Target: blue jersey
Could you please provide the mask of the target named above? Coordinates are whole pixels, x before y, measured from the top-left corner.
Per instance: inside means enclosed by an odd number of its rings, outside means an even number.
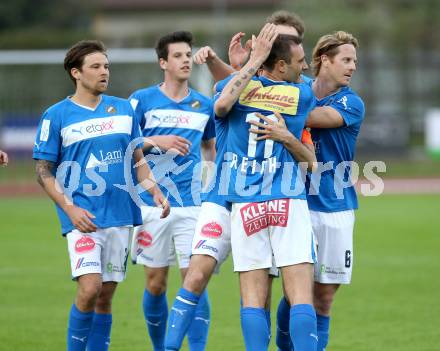
[[[298,163],[284,146],[280,143],[269,140],[255,141],[257,134],[250,131],[255,127],[247,122],[252,121],[261,121],[254,113],[258,112],[266,116],[270,119],[277,120],[273,112],[279,111],[286,122],[287,128],[296,138],[301,139],[301,135],[308,113],[315,107],[315,99],[311,87],[305,83],[292,83],[275,81],[262,77],[254,76],[244,90],[226,117],[229,122],[227,142],[227,150],[230,154],[231,179],[229,185],[229,191],[226,199],[231,202],[259,202],[283,198],[293,198],[306,199],[304,181],[298,168]],[[227,81],[232,78],[228,76]]]
[[[146,153],[146,158],[149,162],[156,180],[164,193],[168,197],[171,206],[189,206],[200,205],[201,179],[201,142],[215,137],[212,100],[191,89],[189,94],[182,100],[177,102],[166,96],[160,89],[160,84],[144,89],[138,90],[131,95],[130,99],[144,136],[146,137],[158,135],[177,135],[188,139],[191,143],[189,152],[185,157],[169,152],[163,152],[154,147]],[[140,195],[147,205],[155,206],[150,193],[145,192]]]
[[[216,158],[215,163],[216,169],[216,173],[211,182],[209,189],[211,189],[208,193],[203,195],[202,202],[212,202],[224,207],[229,210],[231,209],[231,204],[226,200],[225,196],[228,190],[229,172],[228,165],[224,157],[227,150],[228,120],[229,119],[223,118],[215,117],[216,148]],[[216,91],[222,90],[224,87],[225,81],[223,81],[216,84]]]
[[[344,125],[337,128],[312,128],[311,133],[315,148],[317,161],[325,164],[332,161],[331,167],[326,171],[322,172],[320,182],[317,176],[312,173],[310,186],[307,199],[310,210],[325,212],[332,212],[356,209],[358,208],[357,198],[354,186],[343,188],[340,182],[347,182],[350,176],[350,166],[344,167],[347,163],[353,161],[354,157],[356,142],[365,113],[365,108],[362,99],[352,90],[348,87],[343,87],[337,92],[322,99],[317,101],[317,107],[329,106],[335,109],[342,117],[344,121]]]
[[[124,174],[124,158],[127,147],[132,140],[141,136],[139,126],[135,123],[133,110],[127,100],[109,96],[103,95],[98,106],[94,109],[79,105],[67,98],[52,106],[43,114],[38,128],[36,140],[33,151],[33,158],[39,160],[46,160],[54,163],[57,174],[57,179],[64,188],[64,193],[71,197],[74,205],[86,209],[96,217],[92,220],[98,228],[131,225],[138,225],[142,223],[140,211],[131,198],[129,192],[114,185],[126,185]],[[64,235],[75,228],[63,210],[57,206],[57,210]]]

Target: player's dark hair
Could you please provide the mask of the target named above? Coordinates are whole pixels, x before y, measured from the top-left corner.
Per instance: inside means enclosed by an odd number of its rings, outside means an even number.
[[[74,68],[81,70],[83,64],[85,56],[93,53],[98,52],[102,53],[106,55],[106,50],[105,46],[101,41],[95,40],[82,40],[73,45],[67,52],[64,61],[64,68],[68,73],[70,78],[76,86],[76,79],[72,76],[71,71]]]
[[[292,44],[300,45],[303,41],[299,37],[292,35],[279,34],[273,44],[270,54],[266,60],[263,64],[263,68],[271,72],[274,69],[275,65],[278,61],[283,60],[290,65],[291,61],[291,48]]]
[[[317,76],[320,70],[322,61],[321,57],[325,55],[332,59],[335,56],[339,53],[339,46],[346,44],[352,44],[356,50],[359,46],[357,39],[351,34],[344,31],[337,31],[330,34],[325,35],[319,38],[317,43],[314,48],[312,54],[312,61],[311,65],[314,75]]]
[[[176,31],[163,36],[157,41],[155,49],[159,60],[161,59],[168,60],[168,48],[169,44],[184,42],[188,44],[192,49],[193,40],[193,36],[191,32],[185,31]]]
[[[284,10],[274,12],[270,17],[267,18],[266,22],[271,23],[277,25],[282,25],[294,27],[297,31],[299,37],[303,38],[305,30],[305,26],[303,21],[298,15],[293,12],[284,11]]]

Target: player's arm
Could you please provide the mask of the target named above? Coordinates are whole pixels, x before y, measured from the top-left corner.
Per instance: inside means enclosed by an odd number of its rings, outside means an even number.
[[[212,138],[208,140],[202,140],[201,147],[202,156],[204,160],[205,161],[215,162],[216,153],[215,144],[215,138]]]
[[[92,221],[95,216],[88,211],[74,205],[65,195],[62,190],[62,188],[57,182],[53,174],[54,170],[54,163],[47,160],[36,160],[36,169],[37,181],[48,195],[68,216],[75,228],[84,233],[94,232],[98,229]]]
[[[162,207],[162,211],[161,218],[164,218],[168,216],[170,212],[170,207],[169,203],[158,186],[153,174],[150,168],[144,158],[142,150],[139,148],[134,150],[134,156],[136,171],[137,178],[141,186],[151,194],[155,203],[158,207]]]
[[[303,162],[307,163],[308,171],[312,172],[316,170],[317,167],[316,158],[313,145],[309,146],[305,145],[292,134],[287,127],[284,118],[277,112],[274,113],[278,120],[274,121],[259,113],[255,113],[259,118],[266,122],[265,124],[254,121],[247,122],[259,128],[257,129],[251,129],[248,131],[260,135],[255,140],[263,140],[270,139],[275,141],[281,143],[298,162]]]
[[[276,26],[272,24],[266,24],[260,32],[255,41],[255,46],[250,58],[243,68],[227,83],[214,105],[215,114],[219,117],[224,117],[231,109],[234,104],[238,99],[241,93],[269,55],[272,45],[278,34]]]
[[[178,155],[184,156],[188,154],[191,143],[188,139],[175,135],[157,135],[144,138],[143,151],[148,151],[154,147],[159,147],[163,151],[174,150]]]
[[[195,63],[200,65],[206,63],[209,70],[213,77],[215,81],[219,81],[224,79],[236,71],[233,68],[220,59],[212,48],[208,46],[206,46],[199,49],[193,57]]]
[[[310,112],[306,121],[306,127],[315,128],[336,128],[344,126],[345,123],[343,118],[339,112],[335,109],[329,106],[325,106],[321,107],[317,107]]]
[[[8,157],[7,153],[1,150],[0,151],[0,165],[7,166],[8,162]]]

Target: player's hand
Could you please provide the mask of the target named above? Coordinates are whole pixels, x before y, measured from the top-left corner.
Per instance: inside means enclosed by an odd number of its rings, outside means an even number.
[[[84,233],[89,233],[94,232],[99,228],[90,220],[96,218],[93,214],[86,210],[82,208],[78,207],[74,205],[68,205],[65,211],[75,228]]]
[[[200,65],[217,58],[217,55],[213,49],[209,46],[205,46],[201,48],[193,55],[193,60],[195,63]]]
[[[249,121],[248,123],[259,128],[260,129],[249,129],[250,132],[260,135],[256,139],[257,141],[262,140],[270,139],[282,143],[294,135],[288,130],[284,119],[280,113],[276,112],[273,114],[277,117],[277,122],[259,113],[256,113],[257,116],[265,122],[265,123],[258,122],[254,121]]]
[[[243,48],[241,40],[246,33],[239,32],[232,37],[229,45],[228,54],[230,64],[235,70],[239,70],[245,63],[249,57],[251,51],[252,41],[247,39],[245,46]]]
[[[7,166],[9,159],[8,161],[8,156],[6,152],[0,150],[0,165],[5,166]]]
[[[179,155],[183,156],[188,155],[191,144],[191,142],[185,138],[175,135],[161,135],[159,136],[155,136],[155,141],[158,147],[162,150],[166,151],[170,150],[173,151]]]
[[[263,63],[269,55],[272,47],[273,43],[278,35],[278,30],[276,25],[267,22],[260,32],[257,37],[253,37],[252,44],[251,59],[256,59]]]
[[[161,189],[157,188],[156,189],[153,194],[153,200],[157,207],[161,207],[162,209],[161,217],[159,218],[166,218],[170,213],[170,205],[167,199],[160,190]]]

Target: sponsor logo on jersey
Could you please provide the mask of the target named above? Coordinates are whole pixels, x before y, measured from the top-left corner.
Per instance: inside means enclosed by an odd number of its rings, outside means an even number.
[[[137,241],[138,245],[145,247],[148,247],[152,245],[153,239],[152,235],[146,231],[140,231],[137,236]]]
[[[50,128],[50,120],[43,120],[40,132],[40,141],[48,141]]]
[[[222,228],[219,224],[214,221],[204,225],[201,230],[201,235],[205,237],[212,238],[219,238],[222,234]]]
[[[209,115],[207,114],[196,112],[180,110],[162,109],[164,110],[159,109],[155,110],[152,110],[145,113],[145,118],[146,122],[145,129],[154,128],[177,128],[197,130],[198,131],[203,132],[207,123],[209,119]]]
[[[118,149],[120,150],[111,151],[105,152],[107,151],[99,150],[99,158],[98,158],[92,153],[90,154],[89,159],[86,165],[86,168],[90,168],[99,167],[105,165],[109,165],[113,164],[122,163],[123,161],[123,153],[122,149]]]
[[[287,226],[288,219],[289,201],[288,199],[281,199],[277,200],[273,200],[265,202],[254,203],[250,203],[242,208],[240,211],[244,229],[247,236],[250,236],[270,226],[285,227]]]
[[[115,116],[104,118],[96,118],[69,125],[61,130],[61,134],[63,141],[63,146],[66,147],[74,143],[96,137],[119,133],[131,135],[132,129],[132,117],[127,115],[122,115],[120,116]]]
[[[95,242],[91,237],[87,236],[83,236],[78,240],[76,241],[75,246],[75,251],[78,253],[82,253],[93,250],[95,246]]]
[[[250,82],[243,91],[240,96],[239,101],[241,105],[252,107],[269,111],[275,112],[277,111],[284,114],[292,115],[296,115],[298,107],[300,91],[298,87],[287,85],[273,85],[265,87],[258,81],[250,81]]]

